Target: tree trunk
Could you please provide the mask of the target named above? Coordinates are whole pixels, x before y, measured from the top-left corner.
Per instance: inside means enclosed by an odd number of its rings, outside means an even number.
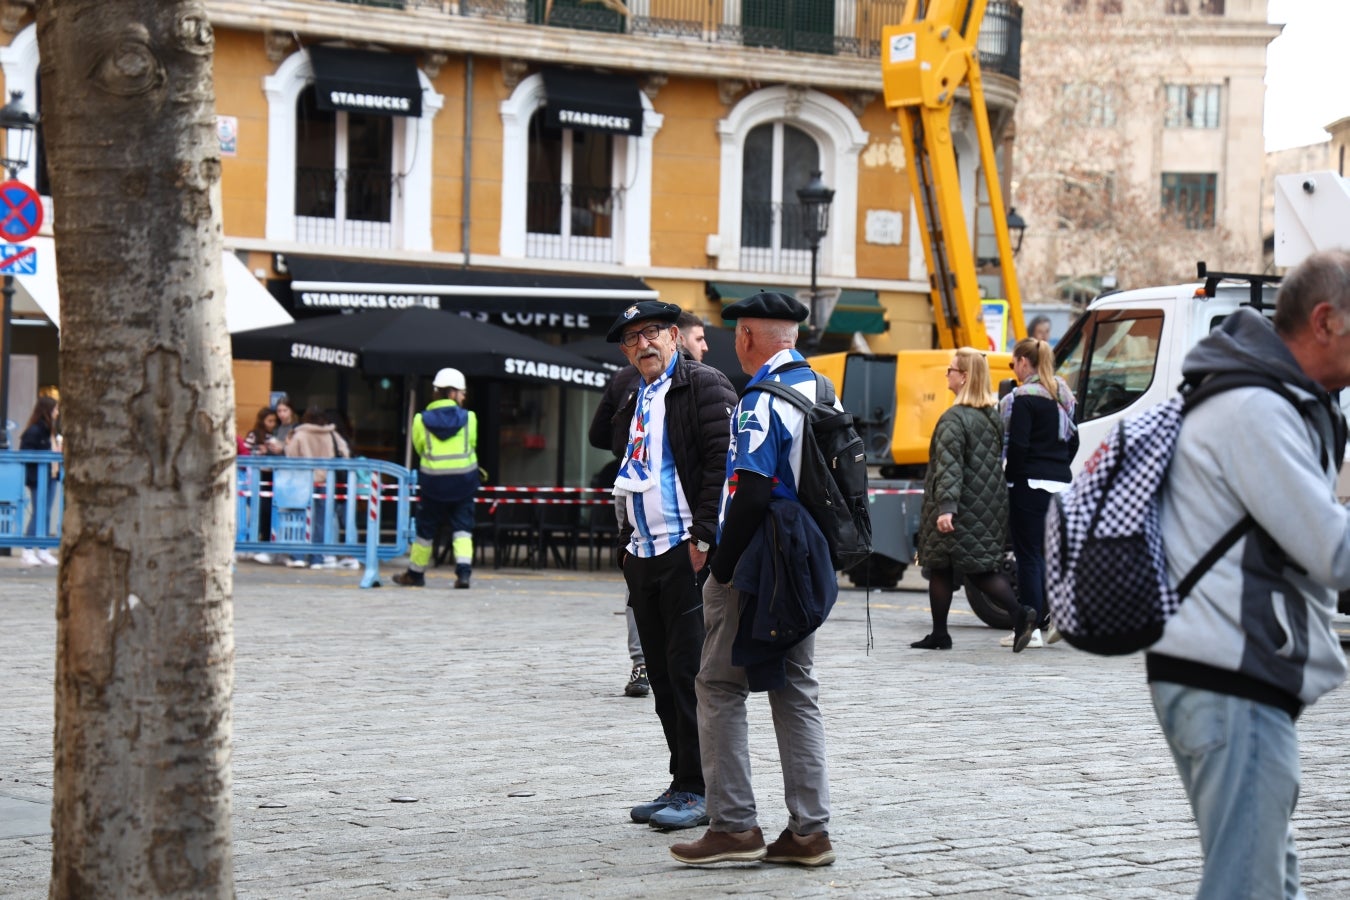
[[[39,0],[36,7],[41,64],[42,112],[52,187],[62,312],[61,360],[67,482],[59,576],[51,897],[232,897],[230,736],[233,665],[231,556],[234,526],[234,403],[221,268],[220,170],[211,69],[213,39],[203,3],[174,0]]]

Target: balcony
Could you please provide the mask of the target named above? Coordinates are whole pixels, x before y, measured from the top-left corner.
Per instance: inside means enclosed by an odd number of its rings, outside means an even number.
[[[402,202],[402,178],[384,170],[297,167],[295,204],[296,220],[295,240],[305,243],[334,246],[370,248],[390,248],[396,245],[393,223],[395,205]]]
[[[527,187],[527,220],[526,255],[531,258],[607,263],[614,262],[614,236],[615,217],[622,214],[624,195],[623,189],[531,181]]]
[[[758,47],[858,59],[879,59],[882,28],[901,21],[905,0],[672,0],[627,0],[628,16],[613,10],[595,0],[339,0],[356,5],[441,12],[449,19],[461,17],[555,28],[691,41],[709,45]],[[1022,5],[1012,0],[989,0],[977,46],[984,70],[1019,78]]]

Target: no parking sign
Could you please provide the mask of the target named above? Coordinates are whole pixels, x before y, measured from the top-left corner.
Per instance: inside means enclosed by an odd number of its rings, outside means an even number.
[[[31,187],[17,180],[8,180],[0,184],[0,238],[13,243],[25,241],[36,235],[43,221],[43,208],[40,196]]]

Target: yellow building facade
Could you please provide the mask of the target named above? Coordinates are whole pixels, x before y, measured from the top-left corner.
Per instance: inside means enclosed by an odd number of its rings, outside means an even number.
[[[720,306],[751,290],[773,287],[810,295],[813,258],[796,193],[816,171],[834,193],[827,230],[816,253],[817,293],[840,297],[823,335],[822,350],[866,346],[878,352],[932,347],[933,317],[896,119],[882,101],[879,57],[881,28],[900,21],[900,0],[751,0],[711,3],[700,0],[501,0],[341,2],[337,0],[207,1],[215,37],[214,80],[222,159],[221,207],[227,248],[286,313],[297,319],[400,304],[427,305],[476,317],[554,344],[595,344],[620,310],[638,299],[660,296],[721,327]],[[481,454],[494,478],[505,483],[584,483],[605,460],[583,437],[597,394],[572,388],[470,382],[470,398],[498,445]],[[274,359],[270,391],[306,397],[349,418],[366,453],[403,461],[407,413],[426,400],[426,384],[342,374]],[[995,126],[1009,121],[1017,99],[1021,4],[992,1],[980,41]],[[38,47],[29,9],[10,3],[0,56],[6,88],[37,98]],[[15,339],[15,352],[40,356],[41,381],[55,381],[54,336],[34,327]],[[266,396],[257,386],[240,394],[239,423],[246,429]],[[20,177],[41,189],[46,177],[38,157]],[[969,215],[978,224],[981,202],[972,195]]]

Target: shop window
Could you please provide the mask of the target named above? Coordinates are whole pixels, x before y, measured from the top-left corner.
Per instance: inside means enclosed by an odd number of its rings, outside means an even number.
[[[1164,124],[1168,128],[1191,128],[1214,129],[1219,127],[1220,117],[1221,85],[1181,85],[1171,84],[1166,86],[1165,93],[1166,102]]]
[[[1207,230],[1215,227],[1216,213],[1217,173],[1163,173],[1161,182],[1163,215],[1165,223],[1178,225],[1189,230]]]
[[[368,247],[391,247],[395,205],[402,203],[401,175],[393,170],[394,148],[394,118],[385,116],[317,109],[313,87],[302,92],[297,102],[295,183],[296,239],[308,243]]]
[[[807,185],[820,163],[820,151],[814,139],[799,128],[780,122],[759,125],[748,133],[744,146],[742,170],[741,231],[741,258],[743,267],[748,271],[809,272],[810,246],[804,233],[805,217],[795,191]]]
[[[614,138],[608,134],[546,126],[542,112],[537,112],[531,119],[528,167],[527,204],[527,255],[536,258],[554,258],[609,262],[614,261],[613,242],[615,218],[622,210],[622,188],[613,185]]]

